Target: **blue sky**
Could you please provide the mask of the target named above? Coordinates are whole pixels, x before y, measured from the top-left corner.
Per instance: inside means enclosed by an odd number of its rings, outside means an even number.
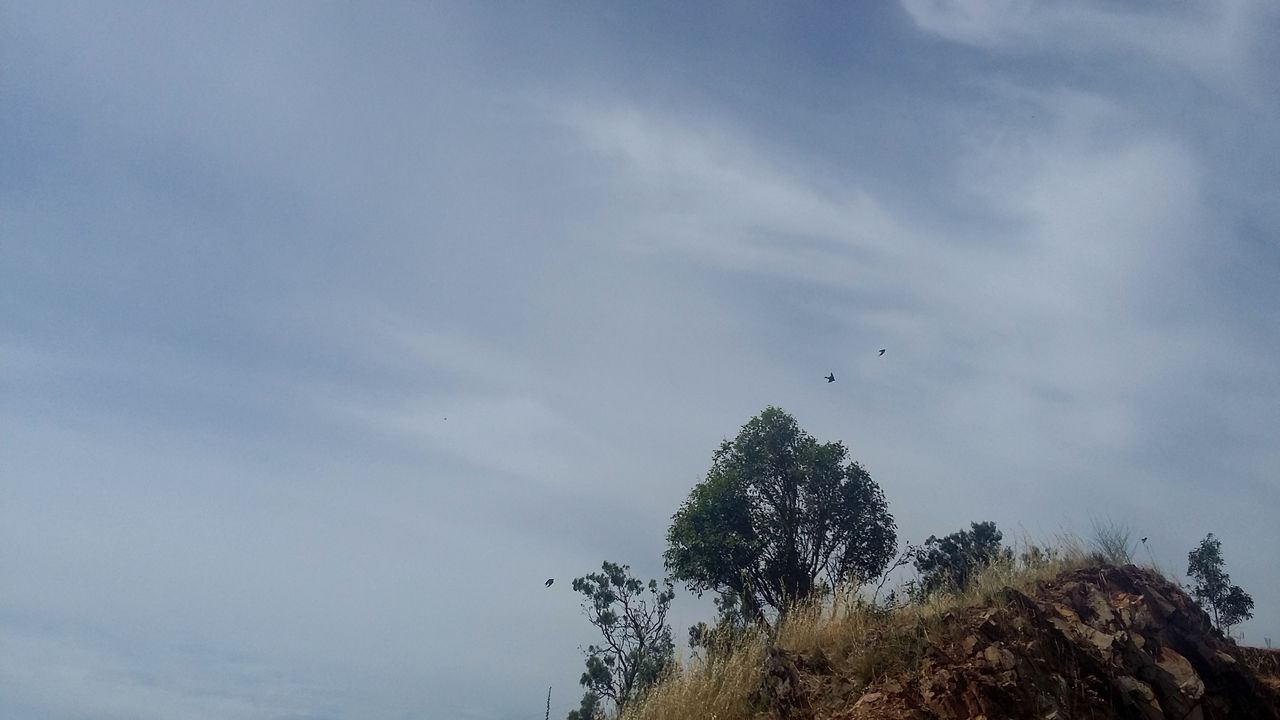
[[[1243,639],[1280,638],[1280,586],[1270,549],[1280,545],[1280,204],[1279,13],[1270,2],[1147,3],[904,0],[896,4],[606,4],[2,3],[0,30],[0,433],[0,715],[28,718],[517,718],[537,714],[550,684],[560,718],[580,697],[581,647],[594,640],[568,583],[609,559],[658,577],[667,524],[723,440],[770,403],[784,408],[820,440],[843,440],[883,488],[905,541],[993,520],[1010,535],[1040,540],[1112,519],[1149,538],[1152,559],[1175,574],[1208,531],[1221,538],[1230,573],[1258,603]],[[677,638],[712,610],[683,593],[672,612]]]

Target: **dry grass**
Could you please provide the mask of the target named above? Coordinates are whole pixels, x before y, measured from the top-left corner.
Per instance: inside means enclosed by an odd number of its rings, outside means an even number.
[[[1091,518],[1093,555],[1096,560],[1114,565],[1131,564],[1135,547],[1131,537],[1131,532],[1127,525],[1110,520],[1110,519]]]
[[[677,665],[672,672],[642,699],[625,710],[621,716],[627,720],[683,720],[689,718],[704,718],[708,720],[736,720],[751,717],[750,696],[759,684],[764,652],[763,643],[754,639],[745,639],[735,647],[725,649],[719,658],[710,662],[696,659],[686,666]]]
[[[995,564],[976,574],[963,592],[950,594],[939,593],[892,610],[874,606],[859,597],[855,588],[847,588],[821,603],[809,603],[793,609],[774,635],[775,646],[799,655],[822,654],[856,694],[882,675],[915,670],[931,637],[941,629],[943,615],[950,610],[987,603],[1008,587],[1031,593],[1037,584],[1065,572],[1096,564],[1085,544],[1073,536],[1061,536],[1046,550],[1026,544],[1015,553],[1015,558]],[[759,716],[760,708],[753,708],[750,697],[759,684],[765,649],[763,639],[752,637],[723,652],[712,662],[696,659],[677,668],[645,698],[623,711],[620,720],[746,720]]]

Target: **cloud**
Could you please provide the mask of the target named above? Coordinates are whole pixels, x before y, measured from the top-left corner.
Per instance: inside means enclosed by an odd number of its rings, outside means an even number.
[[[916,238],[866,192],[850,183],[819,189],[803,181],[807,168],[788,163],[780,156],[760,152],[765,144],[741,127],[708,117],[689,123],[625,106],[603,107],[577,106],[568,107],[561,118],[603,162],[612,166],[626,196],[633,199],[632,208],[644,208],[643,217],[629,218],[625,238],[633,249],[676,253],[739,270],[785,274],[795,279],[829,284],[876,283],[875,266],[885,253],[896,252]]]
[[[1017,39],[1032,32],[1029,17],[1034,5],[1033,0],[1002,0],[998,2],[982,2],[978,0],[903,0],[903,6],[916,24],[922,29],[953,41],[972,44],[992,45]]]
[[[1231,341],[1194,299],[1204,286],[1195,269],[1201,239],[1216,223],[1204,201],[1202,162],[1181,137],[1162,132],[1111,99],[1080,91],[1034,92],[995,88],[1004,94],[985,127],[993,127],[1004,105],[1029,103],[1041,118],[1035,124],[1006,125],[998,135],[960,133],[965,149],[951,168],[953,192],[968,199],[970,216],[951,226],[877,202],[875,185],[852,175],[842,187],[814,186],[800,169],[722,119],[683,123],[632,108],[576,109],[566,122],[617,174],[614,181],[640,208],[627,226],[646,251],[664,253],[818,288],[813,306],[827,305],[850,336],[871,336],[894,349],[893,362],[906,376],[935,442],[975,463],[971,474],[1007,475],[1009,466],[1054,476],[1079,453],[1096,453],[1124,467],[1160,441],[1164,419],[1150,411],[1152,400],[1194,384],[1213,360],[1214,347]],[[822,340],[837,357],[858,351],[843,337]],[[863,400],[878,408],[890,399],[876,395]],[[994,499],[1003,491],[996,486],[977,495]],[[944,482],[944,472],[923,482]]]
[[[286,679],[279,670],[246,662],[166,648],[136,647],[137,638],[90,641],[91,634],[78,630],[22,626],[9,621],[0,633],[5,652],[0,654],[0,687],[4,687],[7,707],[33,718],[78,717],[156,719],[234,717],[249,720],[275,718],[322,718],[329,692],[317,687],[307,687]],[[142,653],[151,655],[147,661],[139,661]]]
[[[1001,0],[992,3],[975,0],[902,0],[902,6],[919,29],[950,41],[996,51],[1027,54],[1051,52],[1066,56],[1084,52],[1113,54],[1122,58],[1136,55],[1167,67],[1180,68],[1213,88],[1231,91],[1238,99],[1246,99],[1264,87],[1265,77],[1250,60],[1267,41],[1268,31],[1280,17],[1274,5],[1263,0],[1234,0],[1210,5],[1120,6],[1114,3],[1062,2],[1051,0]]]

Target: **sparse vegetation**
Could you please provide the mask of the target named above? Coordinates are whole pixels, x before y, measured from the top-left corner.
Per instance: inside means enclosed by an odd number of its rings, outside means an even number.
[[[722,655],[726,649],[731,647],[744,635],[756,631],[758,626],[753,625],[750,618],[746,617],[736,596],[732,591],[727,591],[714,599],[718,612],[717,623],[713,626],[701,621],[689,628],[689,647],[697,656],[712,660]]]
[[[1065,572],[1094,564],[1084,543],[1073,537],[1062,537],[1050,547],[1029,546],[1018,555],[1007,551],[969,576],[966,584],[948,593],[934,593],[893,609],[863,600],[856,585],[843,585],[824,600],[814,598],[793,607],[771,636],[741,635],[711,662],[701,657],[683,666],[676,666],[645,698],[622,711],[621,720],[683,720],[696,717],[723,720],[745,720],[756,716],[758,709],[752,707],[751,694],[757,689],[768,643],[801,656],[819,653],[840,666],[841,676],[854,679],[857,684],[847,689],[855,698],[868,683],[883,675],[917,667],[928,641],[940,631],[943,616],[949,611],[990,601],[1009,587],[1031,593],[1037,584]]]
[[[674,660],[674,644],[666,617],[674,592],[671,580],[664,580],[661,585],[653,578],[646,584],[630,575],[628,566],[604,561],[601,572],[574,579],[572,589],[584,595],[583,609],[589,620],[602,634],[604,643],[587,647],[586,671],[579,681],[587,689],[579,709],[570,713],[569,720],[588,720],[599,712],[601,700],[608,698],[619,711],[655,683]],[[650,597],[646,600],[643,595],[646,588]]]
[[[690,660],[675,658],[668,628],[662,622],[672,595],[670,579],[662,592],[650,581],[653,604],[629,603],[644,587],[621,567],[605,562],[605,574],[574,580],[574,588],[591,598],[590,618],[606,636],[605,646],[592,646],[581,683],[589,690],[569,720],[603,717],[601,702],[612,699],[619,720],[749,720],[811,702],[806,698],[821,696],[834,707],[856,704],[873,682],[886,678],[866,700],[879,703],[903,677],[951,672],[938,667],[937,647],[972,647],[984,633],[956,622],[957,617],[988,622],[993,615],[1032,602],[1041,583],[1084,568],[1132,564],[1135,546],[1127,525],[1093,519],[1089,542],[1067,534],[1048,544],[1021,543],[1010,549],[994,522],[973,522],[970,528],[910,545],[894,560],[896,529],[880,489],[839,443],[820,444],[801,430],[791,416],[772,406],[746,424],[735,440],[723,442],[707,475],[673,517],[665,558],[668,571],[695,592],[716,592],[716,624],[699,623],[689,629]],[[1223,573],[1220,545],[1211,534],[1189,558],[1197,598],[1223,631],[1249,616],[1253,601]],[[1094,611],[1040,604],[1033,618],[1081,619]],[[1093,570],[1078,577],[1103,578],[1113,574],[1143,582],[1162,573],[1130,568]],[[918,574],[881,595],[894,570],[912,563]],[[991,645],[983,655],[989,663],[1012,663],[1004,649]],[[1082,581],[1044,585],[1040,591],[1076,592]],[[1062,678],[1076,677],[1078,659],[1069,661]],[[619,620],[656,614],[657,623]],[[1013,665],[987,665],[1003,672]],[[1183,609],[1192,605],[1180,594]]]
[[[1131,532],[1127,525],[1109,520],[1101,520],[1095,517],[1091,519],[1091,524],[1093,535],[1091,539],[1092,555],[1094,560],[1100,564],[1123,565],[1132,563],[1134,545],[1131,539]]]
[[[1192,591],[1193,598],[1212,616],[1215,627],[1227,636],[1233,626],[1252,617],[1253,599],[1237,585],[1232,585],[1230,577],[1226,572],[1221,550],[1221,542],[1210,532],[1196,549],[1189,553],[1187,574],[1195,581]]]

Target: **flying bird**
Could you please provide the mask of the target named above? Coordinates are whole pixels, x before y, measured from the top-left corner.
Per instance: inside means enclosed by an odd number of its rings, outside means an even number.
[[[829,373],[825,378],[826,379],[828,383],[834,382],[835,378],[833,373]]]
[[[882,356],[885,354],[886,350],[885,348],[881,348],[878,353],[881,357]]]
[[[1141,542],[1145,544],[1147,542],[1148,538],[1149,537],[1143,537],[1142,539],[1141,537]]]
[[[552,579],[548,579],[545,583],[545,587],[550,587],[554,582],[554,578],[550,578]]]

